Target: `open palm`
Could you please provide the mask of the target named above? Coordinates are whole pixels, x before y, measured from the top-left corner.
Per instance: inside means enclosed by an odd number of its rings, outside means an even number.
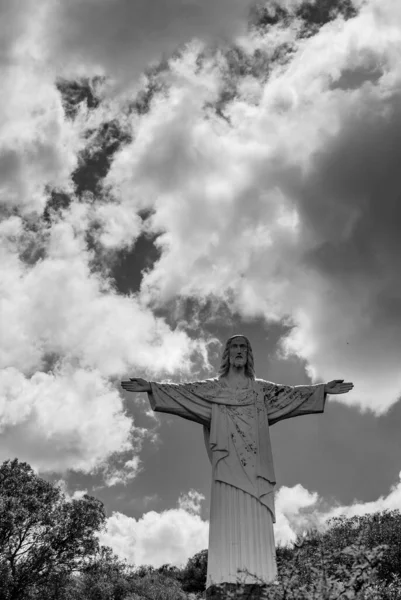
[[[325,384],[325,393],[330,394],[342,394],[347,393],[353,389],[354,385],[350,382],[344,382],[344,380],[333,380]]]
[[[124,390],[131,392],[151,392],[151,387],[149,382],[141,378],[130,378],[129,380],[121,381],[121,385]]]

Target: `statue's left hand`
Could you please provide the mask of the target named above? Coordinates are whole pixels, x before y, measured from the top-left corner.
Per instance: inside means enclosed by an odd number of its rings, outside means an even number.
[[[324,389],[325,393],[330,394],[343,394],[348,392],[352,390],[354,386],[352,382],[344,382],[344,380],[334,380],[325,384],[325,388]]]
[[[149,382],[141,378],[131,378],[128,380],[121,382],[121,387],[125,390],[129,392],[151,392],[151,386]]]

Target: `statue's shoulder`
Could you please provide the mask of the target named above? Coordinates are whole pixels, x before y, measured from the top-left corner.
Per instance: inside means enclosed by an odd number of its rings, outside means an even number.
[[[217,378],[210,378],[186,383],[185,386],[186,390],[191,393],[206,400],[212,400],[220,394],[221,386]]]
[[[205,379],[187,382],[186,385],[190,387],[206,389],[214,389],[219,386],[220,386],[220,383],[218,378],[207,378],[209,379]]]
[[[266,380],[258,378],[255,379],[255,384],[259,390],[263,392],[264,393],[266,393],[274,387],[275,385],[273,382]]]
[[[208,378],[193,382],[202,385],[213,385],[217,383],[219,383],[219,378],[216,377],[212,378]]]

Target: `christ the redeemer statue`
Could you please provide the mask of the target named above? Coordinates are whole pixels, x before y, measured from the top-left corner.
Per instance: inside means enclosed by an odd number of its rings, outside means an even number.
[[[325,384],[294,386],[278,385],[255,377],[253,354],[249,340],[244,335],[235,335],[228,340],[224,349],[218,377],[206,380],[180,384],[149,382],[137,377],[122,382],[122,387],[129,392],[147,392],[153,411],[171,413],[203,425],[206,447],[212,467],[212,477],[207,580],[207,597],[213,597],[212,591],[216,585],[237,583],[265,585],[276,581],[277,573],[273,525],[275,521],[274,497],[275,479],[269,432],[269,426],[281,420],[297,416],[324,412],[326,394],[341,394],[349,392],[354,385],[338,379]]]

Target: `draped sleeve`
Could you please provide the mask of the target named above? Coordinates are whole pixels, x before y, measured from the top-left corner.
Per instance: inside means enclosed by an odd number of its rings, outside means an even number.
[[[188,420],[196,422],[208,428],[210,427],[212,412],[212,401],[216,394],[218,387],[217,380],[206,380],[202,381],[179,384],[150,382],[152,392],[148,392],[148,396],[151,407],[154,411],[168,413],[176,415]]]
[[[285,419],[308,414],[323,413],[327,394],[324,391],[324,384],[320,384],[301,386],[292,386],[278,385],[271,382],[260,380],[264,396],[264,402],[268,417],[269,425],[274,424],[279,421]]]

